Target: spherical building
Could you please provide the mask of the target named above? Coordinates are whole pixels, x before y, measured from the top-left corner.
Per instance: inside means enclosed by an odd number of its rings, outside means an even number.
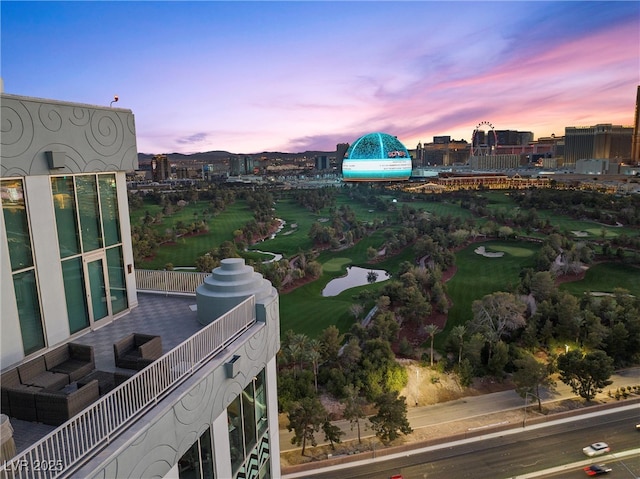
[[[397,181],[406,180],[410,177],[412,165],[410,156],[405,146],[395,137],[385,133],[375,132],[362,136],[351,145],[347,151],[342,164],[343,181]]]

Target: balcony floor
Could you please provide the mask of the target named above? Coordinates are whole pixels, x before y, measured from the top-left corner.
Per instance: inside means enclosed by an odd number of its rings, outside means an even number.
[[[86,333],[79,337],[72,339],[71,342],[94,346],[96,369],[106,371],[126,371],[116,367],[113,354],[113,344],[131,332],[158,335],[162,337],[163,353],[166,353],[193,335],[203,327],[198,321],[195,309],[196,300],[195,296],[186,297],[170,296],[146,293],[138,293],[138,306],[122,317],[100,328]],[[14,438],[18,454],[57,428],[40,423],[36,423],[9,418],[14,429]]]

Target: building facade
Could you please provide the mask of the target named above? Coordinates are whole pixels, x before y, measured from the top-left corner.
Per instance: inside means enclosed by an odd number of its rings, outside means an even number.
[[[130,110],[26,97],[1,93],[3,126],[0,159],[0,199],[3,213],[0,217],[1,303],[0,365],[3,376],[71,342],[86,343],[98,335],[109,336],[111,330],[129,328],[127,319],[139,306],[140,296],[134,267],[125,172],[138,169],[134,114]],[[94,402],[0,467],[0,471],[19,471],[19,477],[162,477],[261,478],[280,477],[275,356],[279,348],[279,308],[277,291],[253,269],[235,260],[222,260],[221,273],[204,282],[204,295],[193,294],[201,324],[192,318],[197,331],[183,342],[165,349],[162,356],[112,390],[102,393]],[[36,460],[52,465],[47,474],[23,466]],[[56,394],[65,396],[81,388],[72,381]],[[3,390],[2,411],[15,421]],[[29,386],[28,393],[35,395],[46,392]],[[175,316],[175,328],[186,318]]]
[[[584,127],[565,127],[565,151],[564,166],[574,167],[578,159],[604,159],[620,161],[630,160],[632,154],[631,149],[632,145],[633,127],[608,124],[599,124],[594,126]]]
[[[633,133],[632,146],[631,161],[636,164],[640,163],[640,86],[637,86],[636,99],[634,115],[634,122]]]
[[[1,168],[3,245],[0,254],[2,261],[2,336],[1,340],[3,366],[20,361],[64,341],[83,330],[97,328],[124,314],[137,303],[127,197],[125,171],[137,169],[137,157],[134,118],[131,111],[20,97],[2,94],[2,124],[10,126],[2,135]]]
[[[169,156],[162,154],[152,156],[150,164],[152,176],[152,181],[157,182],[163,182],[171,177],[171,169],[168,157]]]

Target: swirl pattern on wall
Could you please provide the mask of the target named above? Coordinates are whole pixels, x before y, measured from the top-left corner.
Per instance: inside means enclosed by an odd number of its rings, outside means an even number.
[[[121,109],[117,110],[63,102],[42,100],[3,94],[1,108],[1,161],[0,170],[4,176],[17,175],[17,176],[51,174],[46,153],[48,151],[62,151],[69,154],[64,168],[58,169],[54,173],[85,173],[103,171],[121,171],[137,169],[137,154],[134,117],[131,112]],[[73,158],[69,158],[71,150]]]
[[[2,136],[0,142],[2,149],[2,158],[11,158],[19,156],[26,152],[33,143],[34,139],[34,123],[30,113],[22,103],[11,103],[3,102],[1,109],[1,128]]]
[[[268,342],[269,336],[267,333],[267,328],[263,328],[248,340],[247,344],[248,348],[244,348],[248,358],[253,361],[254,360],[265,356],[265,351],[269,348],[270,344]]]
[[[87,141],[96,152],[105,156],[111,156],[118,152],[122,146],[123,134],[123,126],[121,120],[115,112],[97,110],[92,113],[89,130],[85,130]]]
[[[48,130],[53,132],[57,132],[61,129],[63,121],[61,114],[55,106],[47,103],[40,104],[38,111],[38,116],[42,126]]]
[[[77,126],[83,126],[87,125],[90,120],[91,116],[89,110],[86,108],[76,107],[72,109],[72,113],[70,116],[69,121],[73,124]]]
[[[207,410],[208,404],[212,395],[212,382],[208,379],[201,382],[186,395],[179,402],[174,409],[176,419],[179,423],[187,425],[192,424],[199,421],[202,413]]]

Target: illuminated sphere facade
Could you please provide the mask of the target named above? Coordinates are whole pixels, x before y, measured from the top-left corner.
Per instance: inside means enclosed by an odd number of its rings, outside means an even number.
[[[375,132],[362,136],[351,145],[347,151],[342,165],[343,181],[398,181],[407,180],[411,174],[411,158],[405,146],[395,137],[385,133]]]

